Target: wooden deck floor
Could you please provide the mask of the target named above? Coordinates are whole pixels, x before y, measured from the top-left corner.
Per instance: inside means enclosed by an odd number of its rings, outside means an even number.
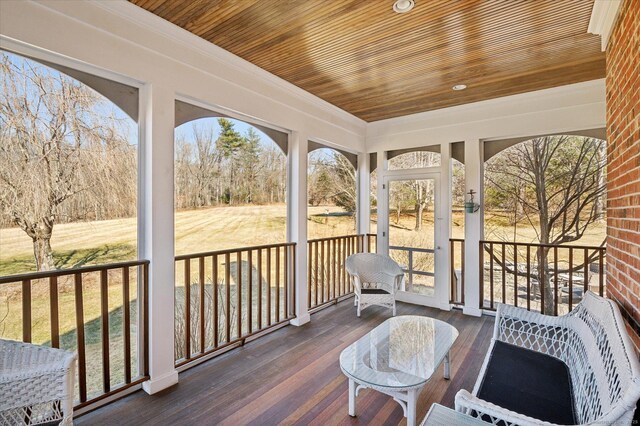
[[[279,424],[312,425],[357,424],[406,424],[401,407],[389,397],[372,390],[363,390],[357,400],[358,418],[350,418],[347,413],[348,399],[346,378],[340,370],[338,360],[340,352],[349,344],[389,317],[389,310],[373,307],[364,310],[360,319],[356,317],[351,299],[312,315],[312,322],[302,327],[287,326],[255,341],[181,373],[178,385],[152,396],[140,391],[77,418],[76,425],[102,424],[117,425],[173,425],[178,424],[201,425],[272,425]],[[434,401],[453,407],[455,393],[461,388],[472,389],[491,338],[493,317],[476,318],[462,315],[459,311],[446,312],[408,304],[398,303],[398,315],[411,314],[432,316],[450,323],[459,330],[460,335],[452,350],[451,381],[443,380],[442,367],[421,392],[417,408],[418,422]]]

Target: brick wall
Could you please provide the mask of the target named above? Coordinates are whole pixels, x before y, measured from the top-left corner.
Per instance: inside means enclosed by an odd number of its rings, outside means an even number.
[[[629,326],[636,348],[640,348],[640,0],[625,0],[622,6],[607,48],[606,63],[606,86],[608,153],[608,199],[607,250],[607,291],[609,296],[618,302]]]

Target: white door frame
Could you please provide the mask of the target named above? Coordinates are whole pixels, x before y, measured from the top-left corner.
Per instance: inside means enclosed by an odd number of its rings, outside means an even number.
[[[443,268],[448,263],[442,261],[441,257],[446,255],[447,242],[443,238],[448,239],[449,232],[446,228],[447,221],[444,220],[447,213],[446,208],[447,204],[443,197],[441,186],[441,170],[438,166],[433,168],[386,171],[383,177],[383,186],[382,190],[384,202],[378,204],[382,211],[383,223],[377,223],[382,229],[383,244],[378,245],[382,253],[389,255],[389,182],[396,181],[430,179],[434,179],[434,216],[435,220],[434,227],[434,278],[435,292],[433,296],[424,295],[403,291],[397,293],[396,299],[400,301],[448,310],[450,309],[449,294],[448,271]]]

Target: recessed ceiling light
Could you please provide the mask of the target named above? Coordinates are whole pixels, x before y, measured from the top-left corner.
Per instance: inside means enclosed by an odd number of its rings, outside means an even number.
[[[393,6],[393,10],[397,13],[401,13],[400,14],[408,12],[415,6],[415,4],[414,0],[396,0]]]
[[[467,88],[467,85],[463,84],[453,85],[452,89],[456,91],[459,91],[463,90]]]

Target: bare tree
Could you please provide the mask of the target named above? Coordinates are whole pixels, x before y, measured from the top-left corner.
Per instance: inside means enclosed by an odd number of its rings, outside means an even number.
[[[518,203],[524,218],[535,231],[539,243],[555,245],[574,242],[583,237],[593,223],[599,219],[598,204],[605,194],[606,188],[603,177],[606,173],[605,162],[600,158],[605,141],[589,138],[566,136],[551,136],[534,139],[511,147],[499,156],[494,157],[487,165],[487,181],[496,191],[512,195]],[[537,253],[537,279],[545,288],[543,304],[548,313],[553,309],[553,294],[551,290],[550,269],[548,257],[550,247],[541,247]]]
[[[136,163],[135,151],[127,142],[123,123],[109,110],[109,106],[100,95],[77,81],[27,60],[15,61],[3,53],[0,60],[1,89],[0,101],[0,210],[5,217],[18,226],[32,239],[37,270],[48,270],[55,266],[50,242],[55,223],[101,216],[106,206],[125,205],[124,210],[129,211],[131,196],[135,201]]]

